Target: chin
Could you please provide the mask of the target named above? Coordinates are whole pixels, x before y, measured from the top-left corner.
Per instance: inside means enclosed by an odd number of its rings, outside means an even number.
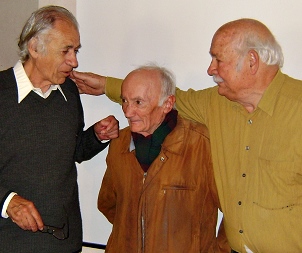
[[[140,129],[134,126],[131,126],[130,124],[130,128],[131,132],[136,132],[137,134],[140,130]]]
[[[58,84],[60,85],[64,83],[66,80],[66,78],[62,79],[64,80],[59,80]]]
[[[56,84],[60,85],[64,83],[66,79],[66,77],[61,77],[57,79],[55,83]]]

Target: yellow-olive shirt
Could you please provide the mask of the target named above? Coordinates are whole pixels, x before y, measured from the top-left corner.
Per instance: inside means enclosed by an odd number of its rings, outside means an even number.
[[[216,87],[195,91],[191,89],[187,91],[177,90],[176,95],[176,105],[180,114],[188,118],[205,124],[209,129],[215,177],[224,218],[224,225],[231,248],[239,252],[245,252],[245,245],[255,253],[302,253],[302,81],[293,79],[279,71],[265,92],[254,113],[248,113],[242,106],[219,95]],[[119,103],[121,80],[107,77],[106,91],[107,97]]]

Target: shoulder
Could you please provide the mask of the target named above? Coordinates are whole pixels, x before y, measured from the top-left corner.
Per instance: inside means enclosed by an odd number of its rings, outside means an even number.
[[[120,136],[124,137],[127,136],[131,135],[130,127],[128,126],[120,130],[119,135]]]
[[[189,135],[199,135],[208,139],[209,139],[209,132],[207,127],[203,124],[192,120],[186,119],[181,116],[178,116],[178,126],[183,128]]]
[[[63,92],[67,91],[71,92],[75,94],[79,94],[79,93],[78,89],[76,85],[70,78],[66,78],[65,82],[62,85],[61,83],[61,87],[63,91]]]
[[[131,138],[131,134],[130,127],[128,126],[124,128],[119,131],[119,137],[111,140],[110,146],[111,145],[121,145],[121,143],[128,143],[128,145]]]
[[[9,69],[1,71],[0,72],[0,88],[1,90],[9,88],[13,86],[14,88],[15,86],[15,78],[13,70],[13,68],[9,68]]]
[[[131,139],[131,132],[129,127],[127,127],[119,131],[119,137],[111,140],[109,146],[108,157],[118,155],[116,154],[126,153],[129,151],[129,147]]]
[[[289,96],[292,100],[294,98],[297,99],[302,100],[301,93],[302,95],[302,81],[291,77],[285,74],[283,74],[284,76],[284,83],[282,91],[282,94]]]

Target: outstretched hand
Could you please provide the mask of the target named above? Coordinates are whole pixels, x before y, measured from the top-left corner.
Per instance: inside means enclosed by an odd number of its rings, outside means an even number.
[[[94,127],[94,131],[99,140],[108,140],[113,139],[118,137],[119,133],[119,123],[117,119],[113,116],[111,115],[99,121],[100,122],[95,123]]]
[[[79,92],[79,93],[84,94],[97,95],[101,95],[105,93],[106,77],[89,72],[84,72],[72,71],[70,75],[70,77],[76,84],[78,88]]]

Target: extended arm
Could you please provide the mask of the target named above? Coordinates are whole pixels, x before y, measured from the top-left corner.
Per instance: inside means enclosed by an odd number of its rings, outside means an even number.
[[[117,103],[121,103],[120,95],[122,82],[124,80],[120,79],[111,77],[107,77],[88,72],[79,72],[73,71],[71,77],[77,85],[80,92],[83,93],[93,95],[99,95],[106,94],[109,99]],[[186,118],[202,123],[206,124],[207,108],[211,97],[213,93],[217,94],[217,91],[210,89],[201,90],[197,90],[190,89],[186,91],[177,88],[176,93],[176,107],[179,112],[179,114]]]

